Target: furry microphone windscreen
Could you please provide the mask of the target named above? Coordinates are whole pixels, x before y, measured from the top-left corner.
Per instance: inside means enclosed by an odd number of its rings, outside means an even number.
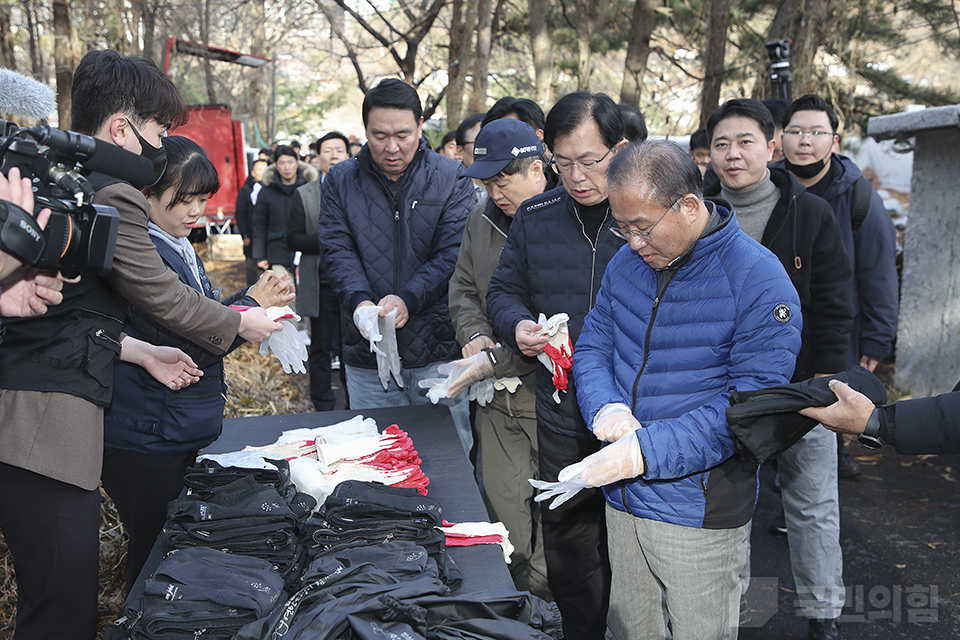
[[[38,120],[44,120],[57,110],[53,90],[46,85],[33,79],[6,69],[0,69],[0,113],[24,117],[29,119]]]

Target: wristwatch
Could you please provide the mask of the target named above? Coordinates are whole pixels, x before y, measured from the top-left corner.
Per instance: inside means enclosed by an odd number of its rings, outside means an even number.
[[[871,413],[863,433],[859,434],[857,438],[858,442],[864,446],[871,449],[878,449],[882,447],[885,442],[879,437],[880,421],[879,413],[881,409],[877,408]]]

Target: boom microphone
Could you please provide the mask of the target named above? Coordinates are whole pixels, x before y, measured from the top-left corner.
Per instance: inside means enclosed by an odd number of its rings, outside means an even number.
[[[76,159],[84,168],[94,172],[102,173],[128,182],[138,189],[144,188],[153,179],[153,165],[150,160],[117,146],[89,136],[69,131],[63,131],[43,125],[29,129],[30,134],[40,143]]]
[[[52,89],[43,83],[6,69],[0,69],[0,113],[11,114],[39,120],[45,119],[52,113],[56,111],[56,105]]]

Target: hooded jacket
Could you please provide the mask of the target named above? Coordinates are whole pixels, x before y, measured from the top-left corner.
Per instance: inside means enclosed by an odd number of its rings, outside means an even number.
[[[849,337],[853,322],[850,298],[852,275],[849,261],[835,217],[825,201],[807,192],[786,169],[770,168],[770,178],[781,194],[762,235],[761,244],[769,249],[780,259],[799,295],[803,317],[802,345],[792,382],[806,380],[819,373],[831,374],[846,370]],[[719,195],[722,186],[717,182],[706,195]]]
[[[460,163],[431,151],[423,138],[415,156],[397,184],[391,185],[375,164],[368,147],[364,146],[356,157],[333,165],[322,184],[319,242],[325,247],[321,264],[342,303],[343,361],[350,365],[375,370],[377,360],[351,318],[358,304],[366,299],[376,303],[389,294],[400,296],[409,311],[409,321],[397,331],[399,355],[404,369],[423,367],[433,362],[458,359],[460,354],[451,323],[447,301],[448,283],[454,269],[466,219],[477,200],[470,180],[457,180],[464,167]]]
[[[295,191],[301,186],[317,179],[319,175],[316,169],[306,163],[300,162],[296,179],[292,185],[284,185],[277,176],[275,164],[267,168],[261,181],[263,185],[252,213],[253,225],[252,256],[258,261],[266,259],[272,265],[281,265],[292,269],[294,251],[290,249],[287,243],[288,221]]]
[[[890,354],[897,331],[899,305],[896,263],[896,232],[890,216],[878,194],[872,189],[869,208],[855,237],[852,226],[852,208],[856,182],[863,174],[853,161],[843,155],[835,154],[831,157],[837,163],[838,175],[828,187],[823,197],[834,211],[853,273],[850,295],[854,317],[847,362],[848,366],[858,365],[863,354],[880,361]],[[773,167],[784,168],[784,160],[779,160]]]
[[[643,427],[636,431],[645,464],[644,475],[602,487],[611,506],[639,517],[697,528],[733,528],[745,524],[752,515],[757,493],[757,464],[734,459],[735,443],[725,417],[731,389],[748,390],[786,383],[791,378],[800,348],[802,323],[798,295],[776,256],[742,233],[726,201],[707,202],[720,219],[720,225],[697,240],[689,250],[664,270],[654,270],[627,246],[619,251],[607,268],[596,304],[588,316],[574,352],[573,373],[577,383],[577,397],[585,419],[591,426],[596,413],[608,403],[625,403]]]
[[[568,329],[572,345],[576,342],[587,314],[594,305],[606,265],[626,242],[609,231],[614,223],[612,214],[608,211],[595,239],[588,238],[580,218],[577,202],[560,186],[524,202],[516,213],[497,268],[491,279],[487,294],[487,310],[497,335],[513,349],[519,351],[515,336],[516,325],[523,320],[536,320],[541,312],[548,318],[559,313],[569,314]],[[536,367],[538,425],[560,435],[587,440],[595,439],[587,428],[577,404],[576,384],[571,376],[566,392],[559,393],[560,403],[555,402],[553,376],[541,362]]]

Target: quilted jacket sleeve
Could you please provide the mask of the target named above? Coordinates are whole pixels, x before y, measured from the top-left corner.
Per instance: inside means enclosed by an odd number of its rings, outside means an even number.
[[[343,197],[343,181],[348,173],[345,166],[341,171],[338,166],[333,166],[325,181],[321,196],[321,213],[319,227],[320,243],[324,246],[323,259],[323,267],[328,276],[332,287],[344,305],[346,313],[352,314],[358,304],[364,300],[377,301],[365,272],[350,228],[347,210],[348,206]]]
[[[728,387],[747,390],[788,383],[792,375],[801,344],[802,321],[798,297],[777,259],[772,255],[755,265],[748,275],[738,296],[736,329],[731,342]],[[673,419],[650,422],[636,431],[646,463],[645,479],[672,479],[711,469],[734,455],[734,438],[727,424],[725,410],[729,405],[729,393],[723,392],[697,408]],[[788,304],[791,318],[783,322],[776,319],[774,311],[781,304]]]
[[[499,264],[493,275],[487,293],[487,309],[496,331],[502,341],[518,351],[515,335],[516,324],[525,319],[536,319],[537,315],[533,312],[531,284],[526,263],[526,217],[521,209],[516,214],[500,258]]]
[[[458,170],[456,176],[446,172],[436,177],[446,180],[453,180],[454,186],[443,208],[433,236],[431,257],[419,267],[413,277],[407,280],[396,294],[403,299],[411,315],[415,315],[432,306],[448,295],[448,287],[457,259],[466,220],[471,210],[476,204],[476,195],[471,181],[467,179],[460,180],[456,177],[463,170]],[[415,202],[410,213],[417,216]]]

